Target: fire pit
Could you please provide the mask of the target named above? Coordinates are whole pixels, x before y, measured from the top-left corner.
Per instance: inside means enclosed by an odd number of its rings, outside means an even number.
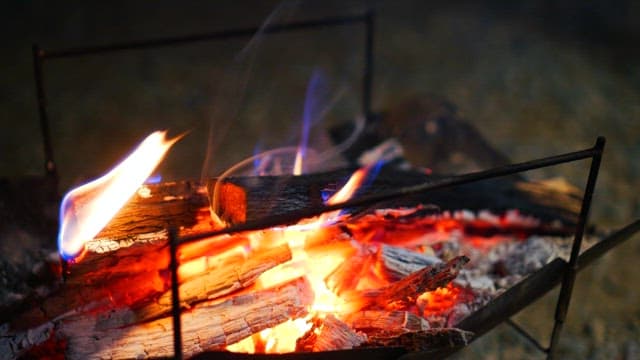
[[[382,170],[360,195],[341,194],[346,177],[342,172],[286,179],[287,186],[303,180],[302,202],[257,212],[253,195],[265,192],[273,178],[218,179],[209,184],[186,182],[146,185],[137,190],[134,200],[94,239],[63,255],[77,263],[63,262],[67,279],[62,289],[44,302],[41,307],[15,317],[12,331],[22,325],[29,335],[14,332],[9,340],[27,347],[49,337],[71,357],[191,356],[210,349],[259,352],[297,350],[306,352],[281,357],[314,357],[306,351],[332,351],[344,348],[359,348],[331,353],[337,357],[358,355],[387,358],[447,355],[503,321],[558,284],[563,283],[549,354],[553,353],[565,317],[576,272],[618,242],[630,236],[640,226],[636,222],[580,254],[590,204],[605,140],[600,138],[593,148],[543,159],[452,177],[435,177],[417,173],[389,174]],[[446,191],[452,188],[479,190],[472,185],[490,178],[492,188],[518,195],[509,181],[501,183],[496,177],[587,158],[593,159],[587,185],[575,218],[556,224],[541,219],[549,209],[540,210],[541,217],[529,216],[539,210],[526,207],[525,216],[513,211],[478,212],[468,210]],[[230,225],[216,229],[209,217],[209,205]],[[294,348],[284,344],[278,331],[293,331]],[[363,182],[374,170],[357,170],[351,180]],[[569,236],[576,230],[573,242],[544,239],[544,235]],[[49,145],[46,168],[53,177],[56,170]],[[65,55],[107,50],[107,48],[58,52]],[[314,302],[326,291],[333,297],[328,304]],[[232,357],[228,352],[209,352],[200,357]],[[532,250],[541,255],[530,264]],[[367,114],[370,93],[364,91]],[[219,194],[220,202],[209,201],[213,194]],[[35,51],[37,60],[47,53]],[[81,247],[85,258],[77,260]],[[42,120],[47,138],[46,116]],[[308,259],[321,262],[306,265]],[[470,256],[473,267],[466,269]],[[108,49],[128,48],[126,44]],[[325,201],[325,193],[334,196]]]

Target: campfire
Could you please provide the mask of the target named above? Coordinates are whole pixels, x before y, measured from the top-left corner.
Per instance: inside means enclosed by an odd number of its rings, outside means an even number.
[[[557,258],[568,259],[575,215],[566,209],[579,208],[580,197],[554,185],[530,182],[519,186],[511,179],[488,182],[496,196],[507,192],[528,214],[512,209],[489,211],[473,204],[482,198],[476,185],[461,186],[455,194],[423,190],[453,181],[464,183],[464,177],[439,179],[422,173],[366,166],[357,170],[290,176],[224,177],[206,182],[188,181],[142,184],[177,139],[167,140],[163,132],[150,135],[130,156],[103,177],[68,193],[62,203],[59,242],[64,284],[38,306],[14,317],[9,325],[15,334],[10,338],[13,355],[51,350],[70,358],[108,358],[169,357],[178,351],[188,357],[212,350],[246,353],[316,352],[368,348],[398,348],[408,352],[445,351],[466,345],[474,334],[457,326],[511,287]],[[536,207],[541,195],[565,199],[562,208]],[[383,190],[395,188],[414,196],[391,201]],[[284,189],[265,204],[265,196],[275,189]],[[181,346],[174,350],[177,330]]]
[[[155,132],[103,177],[68,192],[60,208],[59,257],[46,263],[63,279],[52,290],[7,310],[0,326],[0,348],[5,357],[110,358],[244,356],[248,354],[329,355],[338,357],[369,356],[392,359],[403,355],[443,357],[455,351],[513,315],[559,283],[563,284],[549,353],[553,351],[567,309],[576,272],[639,229],[638,222],[604,238],[584,230],[605,139],[598,139],[594,148],[455,176],[436,175],[429,170],[378,161],[401,153],[393,139],[382,141],[357,159],[361,166],[314,173],[302,172],[305,147],[294,149],[292,172],[282,172],[282,162],[274,161],[275,175],[263,161],[253,176],[226,174],[213,179],[144,183],[179,138],[167,139],[164,132]],[[516,173],[583,159],[593,160],[585,193],[562,181],[531,181]],[[320,26],[364,21],[367,25],[364,112],[371,118],[372,13],[365,16],[311,23]],[[34,52],[37,73],[44,59],[150,46],[137,43],[57,52]],[[310,27],[305,23],[266,28],[264,33]],[[47,170],[55,175],[55,164],[47,148]],[[169,43],[182,43],[203,37],[173,38]],[[400,138],[404,130],[393,125],[389,134]],[[436,132],[437,123],[419,125]],[[222,34],[209,34],[204,37],[219,38]],[[475,148],[487,149],[481,141]]]

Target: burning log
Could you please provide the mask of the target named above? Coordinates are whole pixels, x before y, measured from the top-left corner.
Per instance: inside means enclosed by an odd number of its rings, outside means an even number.
[[[498,178],[445,189],[434,190],[423,194],[406,197],[398,201],[386,203],[385,207],[404,206],[414,206],[418,204],[434,204],[443,210],[456,210],[467,209],[478,212],[489,207],[497,214],[501,214],[510,209],[518,209],[524,214],[533,216],[547,222],[557,220],[566,225],[574,224],[577,218],[581,202],[580,195],[572,187],[560,186],[552,182],[531,182],[510,178]],[[336,192],[344,184],[353,172],[351,169],[329,172],[287,177],[277,176],[247,177],[227,178],[221,183],[216,210],[217,214],[226,221],[232,223],[241,223],[269,216],[316,208],[323,202],[323,194]],[[443,176],[429,175],[416,171],[403,171],[399,175],[399,170],[383,168],[368,186],[363,186],[357,193],[363,195],[380,192],[442,179]],[[215,186],[217,180],[211,180],[208,186],[211,191]]]
[[[382,288],[373,290],[368,290],[349,295],[349,297],[357,296],[361,296],[360,309],[404,309],[415,303],[416,299],[424,292],[434,290],[440,287],[444,287],[457,276],[460,269],[470,260],[465,256],[459,256],[445,263],[441,263],[426,267],[400,280]]]
[[[391,281],[397,281],[427,266],[431,266],[443,262],[437,257],[419,253],[400,247],[383,244],[378,251],[378,267],[384,276]]]
[[[351,349],[358,346],[367,341],[367,336],[354,330],[345,323],[338,319],[333,314],[328,314],[324,319],[314,318],[312,328],[296,342],[296,351],[300,351],[313,352],[334,350]]]
[[[354,255],[347,261],[342,262],[334,271],[325,278],[325,282],[329,288],[335,293],[339,295],[346,291],[356,288],[361,276],[366,274],[369,270],[370,265],[374,264],[374,253],[366,246],[361,248],[361,252]]]
[[[436,328],[400,334],[402,335],[380,333],[377,335],[369,335],[367,341],[360,346],[366,347],[370,346],[375,347],[402,347],[411,352],[428,351],[441,351],[448,348],[456,348],[466,346],[472,339],[473,333],[455,328]]]
[[[344,317],[344,321],[352,328],[367,333],[373,333],[385,330],[400,333],[423,330],[430,329],[429,323],[423,318],[407,311],[391,311],[367,310],[349,314]]]
[[[188,307],[197,302],[209,299],[214,299],[246,287],[254,283],[260,274],[291,259],[291,252],[287,244],[253,254],[246,261],[225,263],[220,267],[184,282],[179,286],[180,296],[183,306]],[[142,321],[162,315],[170,312],[172,307],[171,296],[171,291],[166,291],[156,301],[146,305],[137,312],[137,320]]]
[[[233,297],[222,302],[207,304],[200,304],[189,312],[185,312],[182,316],[183,352],[185,356],[191,356],[205,350],[218,350],[260,331],[274,326],[290,319],[304,316],[313,300],[313,294],[310,284],[303,278],[298,278],[280,286]],[[58,342],[66,342],[65,357],[71,359],[102,358],[135,358],[146,357],[151,354],[155,357],[171,357],[173,353],[173,336],[170,316],[147,323],[137,323],[130,326],[122,327],[135,315],[128,309],[98,316],[87,314],[53,322],[42,328],[42,334],[32,331],[3,338],[0,348],[13,348],[9,341],[15,342],[25,338],[42,338],[42,342],[53,332]],[[22,353],[14,352],[10,357],[19,357]]]

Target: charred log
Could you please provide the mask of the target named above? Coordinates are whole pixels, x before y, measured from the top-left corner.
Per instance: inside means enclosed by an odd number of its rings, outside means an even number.
[[[313,321],[314,323],[311,329],[296,342],[296,351],[314,352],[347,349],[351,349],[360,345],[367,341],[367,336],[354,330],[345,323],[338,319],[333,315],[329,314],[324,319],[316,318]]]
[[[429,324],[425,319],[410,312],[404,311],[389,311],[367,310],[353,313],[345,316],[343,320],[352,328],[368,334],[375,334],[381,331],[389,331],[397,333],[411,332],[412,331],[426,330],[430,328]]]
[[[360,296],[360,309],[387,309],[392,310],[405,309],[412,305],[421,294],[427,291],[431,291],[440,287],[444,287],[456,277],[460,270],[469,260],[466,256],[459,256],[449,261],[429,266],[383,288],[372,290],[368,290],[354,294],[350,294],[349,297],[356,298]]]
[[[418,352],[431,351],[436,352],[448,349],[466,346],[472,339],[473,333],[455,328],[436,328],[434,329],[422,330],[398,335],[394,334],[385,334],[383,331],[376,335],[368,335],[368,341],[361,345],[366,346],[402,347],[411,352]]]
[[[155,357],[171,357],[173,353],[173,336],[170,316],[146,323],[138,323],[123,327],[127,323],[136,315],[127,309],[99,315],[86,314],[52,322],[36,329],[0,338],[0,349],[17,349],[17,352],[7,353],[10,357],[22,356],[26,347],[13,346],[27,339],[35,339],[31,345],[37,345],[36,340],[46,341],[53,334],[59,343],[66,343],[64,357],[71,359],[102,358],[134,358],[147,357],[151,353]],[[313,294],[309,283],[303,277],[273,288],[233,297],[222,302],[200,305],[182,315],[183,350],[184,356],[190,356],[205,350],[219,350],[264,329],[269,328],[293,318],[304,316],[313,299]]]
[[[528,187],[529,182],[512,178],[497,178],[489,180],[458,186],[448,189],[440,189],[382,204],[377,207],[414,206],[420,204],[434,204],[442,210],[457,210],[466,209],[477,211],[488,209],[497,214],[502,214],[508,210],[517,209],[523,214],[533,216],[546,222],[559,221],[566,225],[575,224],[581,200],[579,194],[574,192],[572,188],[559,187],[552,183],[537,182]],[[287,177],[275,176],[227,178],[219,186],[218,200],[215,208],[218,215],[227,222],[234,224],[259,219],[259,218],[315,208],[322,204],[323,195],[330,194],[342,187],[352,174],[353,170],[341,170],[332,172]],[[369,184],[364,186],[358,191],[358,195],[365,195],[438,180],[444,177],[413,171],[402,171],[383,168]],[[209,182],[210,191],[215,188],[216,179]]]
[[[291,252],[287,244],[253,254],[246,260],[225,263],[220,267],[195,277],[180,284],[180,299],[186,308],[200,301],[217,298],[246,287],[254,283],[260,274],[274,267],[291,259]],[[142,321],[162,315],[170,312],[172,307],[171,296],[171,291],[167,291],[156,300],[146,305],[137,311],[137,320]]]

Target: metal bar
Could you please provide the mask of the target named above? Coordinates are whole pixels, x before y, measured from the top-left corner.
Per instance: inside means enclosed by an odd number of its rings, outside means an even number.
[[[54,161],[51,137],[47,111],[46,97],[44,88],[43,69],[43,65],[44,51],[39,48],[35,43],[32,48],[34,72],[39,116],[40,122],[41,134],[43,139],[45,162],[45,174],[55,179],[57,184],[57,169]]]
[[[172,301],[173,338],[174,336],[174,359],[180,360],[183,358],[182,349],[181,315],[179,287],[178,272],[178,265],[177,252],[178,238],[177,229],[173,227],[168,229],[169,237],[170,265]]]
[[[581,254],[578,260],[578,269],[581,269],[587,266],[599,258],[613,248],[626,240],[640,231],[640,219],[638,219],[623,228],[608,236],[606,241],[601,241],[585,251]]]
[[[542,352],[547,353],[548,351],[549,350],[542,345],[528,332],[514,321],[510,318],[506,320],[506,323],[510,326],[523,337],[527,339],[532,345]]]
[[[228,30],[198,34],[186,36],[153,39],[124,43],[118,43],[99,46],[73,48],[58,50],[42,51],[42,57],[48,59],[69,57],[112,52],[127,50],[151,48],[184,44],[205,41],[235,37],[250,36],[259,31],[268,34],[278,33],[295,30],[299,30],[323,27],[346,25],[357,22],[366,21],[367,14],[355,16],[336,17],[320,20],[312,21],[294,22],[270,26]]]
[[[596,150],[592,160],[587,183],[585,189],[581,210],[571,251],[571,255],[569,261],[569,266],[565,273],[562,283],[560,293],[556,307],[555,320],[550,342],[548,354],[548,359],[554,359],[556,348],[567,314],[571,298],[576,275],[579,265],[578,261],[582,240],[587,223],[593,194],[595,187],[600,166],[602,154],[605,143],[605,137],[598,137],[594,149]]]
[[[504,176],[554,165],[575,161],[592,157],[598,152],[594,147],[589,149],[513,164],[507,165],[490,169],[432,181],[416,185],[353,199],[348,201],[331,205],[325,205],[312,209],[306,209],[268,217],[218,230],[181,237],[180,243],[194,242],[209,237],[246,231],[259,230],[270,227],[295,223],[301,220],[325,213],[350,207],[368,206],[385,201],[422,193],[432,190],[464,184],[496,177]]]
[[[372,106],[373,69],[374,63],[373,51],[374,43],[374,18],[375,14],[373,10],[369,10],[365,16],[365,58],[363,84],[363,114],[368,119],[372,113],[371,105]]]

